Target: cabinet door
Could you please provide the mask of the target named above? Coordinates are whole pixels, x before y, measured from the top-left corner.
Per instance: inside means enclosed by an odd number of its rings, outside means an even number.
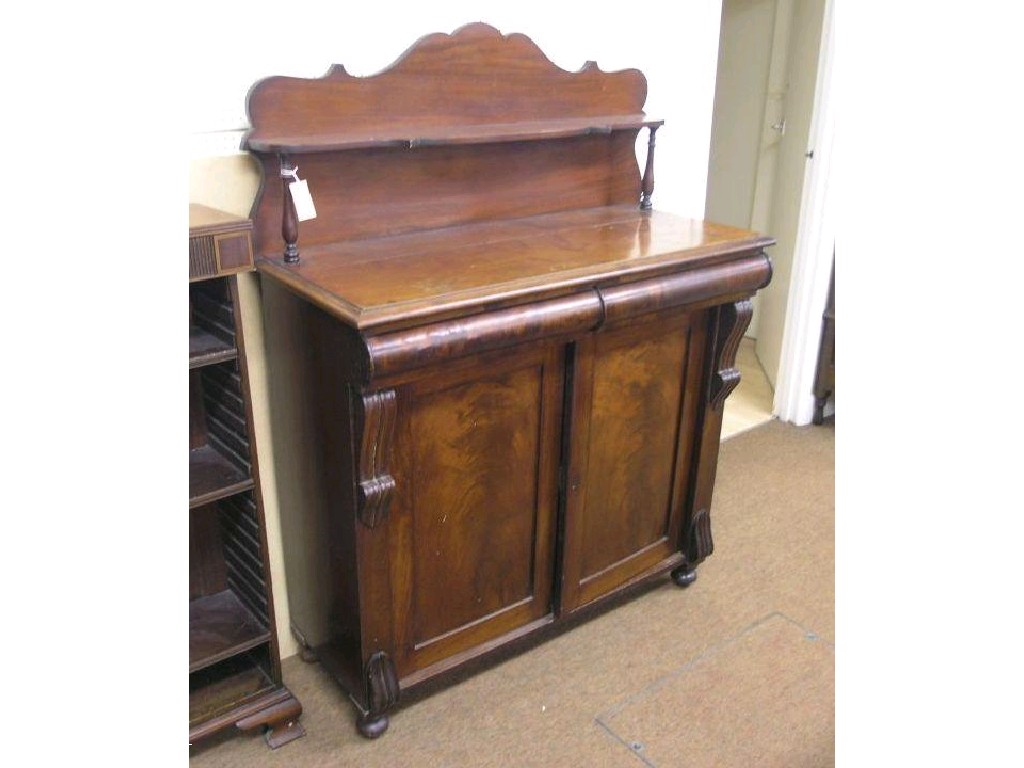
[[[393,607],[392,621],[398,674],[401,678],[550,616],[553,575],[553,547],[556,510],[564,368],[562,347],[546,347],[486,357],[438,370],[396,387],[398,424],[395,439],[395,489],[388,535]]]
[[[570,611],[611,592],[661,564],[678,550],[687,495],[705,337],[701,313],[675,313],[654,315],[592,335],[577,345],[573,381],[569,462],[567,471],[565,541],[561,610]]]

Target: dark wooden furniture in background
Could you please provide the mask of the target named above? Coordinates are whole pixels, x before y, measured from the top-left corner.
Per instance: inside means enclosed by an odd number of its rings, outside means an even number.
[[[323,79],[268,78],[249,91],[247,147],[261,164],[263,182],[252,212],[258,266],[262,280],[278,479],[293,631],[356,702],[360,733],[378,737],[400,693],[584,617],[594,607],[667,571],[683,586],[712,549],[709,518],[724,400],[739,381],[734,354],[751,316],[751,296],[771,278],[767,236],[652,211],[654,131],[662,123],[643,114],[647,80],[637,69],[605,74],[591,61],[575,74],[556,68],[528,38],[475,23],[453,33],[425,36],[379,76],[355,78],[336,65]],[[286,186],[295,165],[314,197],[318,218],[298,223]],[[640,174],[635,142],[642,127],[650,129],[645,173]]]
[[[824,418],[824,408],[828,398],[834,395],[835,383],[835,315],[834,282],[834,260],[833,262],[827,302],[823,315],[822,328],[814,387],[815,405],[813,420],[814,425],[822,425]]]
[[[251,222],[204,206],[190,205],[189,260],[189,301],[190,509],[189,660],[190,666],[189,743],[234,724],[244,731],[266,726],[268,744],[275,748],[303,734],[300,704],[282,684],[278,643],[275,631],[265,528],[255,446],[251,429],[251,406],[235,274],[253,269]]]

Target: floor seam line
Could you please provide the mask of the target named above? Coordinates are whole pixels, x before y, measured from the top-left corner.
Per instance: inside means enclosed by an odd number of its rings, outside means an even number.
[[[599,716],[593,719],[604,731],[608,735],[618,743],[622,745],[627,751],[638,759],[644,764],[652,768],[657,768],[656,764],[651,761],[645,756],[638,751],[634,749],[625,741],[607,724],[602,721]]]
[[[664,675],[610,708],[599,714],[597,718],[613,717],[630,704],[644,695],[663,686],[670,680],[689,670],[698,662],[711,654],[736,641],[754,629],[776,616],[787,618],[780,611],[773,611],[741,629],[738,633],[719,642],[707,648],[701,653],[681,666]]]
[[[801,623],[779,610],[778,614],[783,618],[803,631],[805,635],[812,636],[807,638],[823,643],[835,651],[835,647],[834,643],[826,639],[819,633]]]

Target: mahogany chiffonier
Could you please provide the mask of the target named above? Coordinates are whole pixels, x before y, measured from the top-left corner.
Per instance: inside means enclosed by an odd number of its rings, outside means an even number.
[[[240,320],[237,274],[254,269],[250,221],[205,206],[189,205],[189,395],[190,432],[189,557],[189,740],[191,744],[233,725],[242,730],[263,729],[272,749],[302,735],[301,706],[282,682],[269,571],[266,536],[257,458],[251,429],[252,419],[245,343]]]
[[[350,694],[363,736],[381,735],[401,691],[424,690],[470,662],[526,646],[667,571],[683,587],[712,550],[710,513],[724,400],[739,381],[734,354],[751,316],[751,296],[770,281],[769,238],[652,209],[655,120],[643,114],[647,82],[639,70],[604,73],[591,61],[575,74],[556,68],[529,38],[473,23],[454,32],[423,37],[386,71],[372,77],[352,77],[338,64],[319,80],[272,76],[253,85],[247,103],[251,127],[243,143],[260,164],[263,181],[251,214],[263,301],[289,601],[294,634]],[[317,216],[298,221],[296,178],[307,182]],[[650,131],[645,170],[641,175],[635,148],[641,128]]]

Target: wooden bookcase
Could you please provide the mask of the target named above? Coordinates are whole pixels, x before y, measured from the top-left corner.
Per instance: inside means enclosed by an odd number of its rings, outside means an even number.
[[[190,450],[189,455],[189,550],[190,564],[189,605],[190,744],[234,724],[242,730],[265,728],[268,744],[274,748],[302,735],[301,706],[282,683],[278,644],[275,632],[265,529],[254,440],[244,342],[239,313],[237,273],[252,269],[251,222],[195,204],[190,208],[189,371]]]

